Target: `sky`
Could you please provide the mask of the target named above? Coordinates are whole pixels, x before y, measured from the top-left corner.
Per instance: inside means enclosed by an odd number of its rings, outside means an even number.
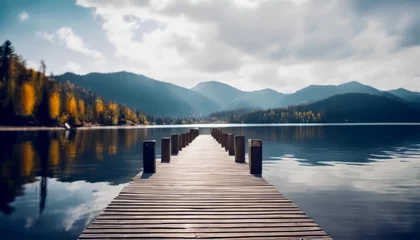
[[[17,52],[23,55],[29,67],[38,68],[40,60],[45,60],[48,73],[59,74],[69,71],[76,73],[129,71],[185,87],[193,87],[199,82],[212,80],[223,82],[243,90],[253,90],[271,88],[284,93],[293,92],[309,85],[335,85],[355,80],[382,90],[402,88],[420,92],[420,0],[217,0],[6,0],[2,0],[0,11],[0,41],[11,40]]]

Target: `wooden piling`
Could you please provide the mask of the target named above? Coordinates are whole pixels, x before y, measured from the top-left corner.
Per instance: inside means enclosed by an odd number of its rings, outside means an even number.
[[[189,144],[189,139],[190,137],[189,132],[186,132],[185,135],[185,145],[188,146]]]
[[[156,144],[155,140],[147,140],[143,142],[143,172],[146,173],[155,173],[156,171]]]
[[[161,162],[170,162],[171,150],[171,139],[169,137],[165,137],[161,139]]]
[[[224,147],[225,151],[228,151],[229,146],[228,145],[228,133],[224,133]]]
[[[181,134],[182,138],[181,137],[182,141],[182,148],[185,148],[186,146],[186,134],[184,133]]]
[[[223,130],[221,133],[221,145],[223,149],[225,146],[225,133]]]
[[[248,142],[248,148],[249,146],[248,155],[249,169],[251,174],[262,174],[262,140],[256,139],[250,139]]]
[[[234,145],[235,151],[235,162],[240,163],[245,163],[245,137],[243,136],[235,136],[235,147]]]
[[[178,134],[173,134],[175,135],[171,135],[171,154],[174,155],[178,155],[179,151],[179,145],[178,147],[179,142],[179,138]]]
[[[182,134],[178,134],[178,150],[181,151],[182,151]]]
[[[228,134],[228,148],[229,154],[230,156],[234,156],[235,155],[234,144],[234,134]]]

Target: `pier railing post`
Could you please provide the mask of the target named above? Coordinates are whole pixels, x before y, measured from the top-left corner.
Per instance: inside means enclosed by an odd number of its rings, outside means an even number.
[[[191,128],[189,132],[190,136],[190,144],[194,139],[194,130],[192,129]]]
[[[248,155],[249,167],[251,175],[252,174],[262,174],[262,140],[256,139],[250,139],[248,142],[249,146]]]
[[[231,156],[235,155],[234,144],[234,134],[228,134],[228,147],[229,155]]]
[[[243,136],[235,136],[235,147],[234,145],[235,153],[235,162],[240,163],[245,163],[245,137]]]
[[[181,134],[182,138],[182,148],[185,148],[186,146],[186,134],[184,133]]]
[[[228,133],[224,133],[224,145],[225,151],[228,151],[229,146],[228,145]]]
[[[221,144],[222,148],[224,148],[226,143],[225,142],[225,133],[226,132],[222,131],[221,136]]]
[[[156,171],[156,141],[154,140],[147,140],[143,142],[143,172],[146,173],[155,173]]]
[[[189,139],[190,137],[189,132],[186,132],[185,135],[186,136],[185,145],[188,146],[189,144]]]
[[[178,150],[181,151],[182,149],[182,134],[178,134]]]
[[[175,135],[171,135],[171,154],[173,155],[177,155],[179,151],[179,145],[178,147],[179,142],[179,138],[178,134],[173,134]]]
[[[161,162],[170,162],[171,150],[171,139],[168,137],[166,137],[161,139]]]

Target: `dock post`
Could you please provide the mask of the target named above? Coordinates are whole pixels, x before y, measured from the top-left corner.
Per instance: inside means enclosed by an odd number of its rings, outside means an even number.
[[[225,143],[226,145],[225,140],[225,133],[226,132],[222,131],[221,138],[221,142],[222,148],[225,148]]]
[[[194,140],[195,136],[194,135],[194,130],[192,129],[191,128],[189,132],[191,137],[190,139],[190,143]]]
[[[165,137],[161,139],[161,162],[170,162],[171,150],[171,139],[169,137]]]
[[[178,134],[178,150],[181,151],[182,149],[182,134]]]
[[[228,151],[229,148],[228,143],[228,133],[224,133],[224,145],[225,151]]]
[[[229,156],[233,156],[235,155],[234,144],[234,134],[228,134],[228,146]]]
[[[171,135],[171,154],[174,155],[178,155],[179,149],[179,145],[178,147],[179,142],[179,138],[178,134],[173,134],[175,135]]]
[[[195,129],[195,137],[198,137],[199,135],[199,128],[195,128],[194,131]]]
[[[185,148],[186,146],[186,134],[184,133],[181,134],[182,138],[182,148]]]
[[[234,145],[235,153],[235,162],[238,163],[245,163],[245,137],[243,136],[235,136],[235,147]]]
[[[262,140],[256,139],[251,139],[248,141],[249,147],[248,154],[248,158],[250,173],[253,174],[262,174]]]
[[[143,172],[146,173],[155,173],[156,171],[156,141],[154,140],[145,140],[147,141],[143,141]]]
[[[188,146],[189,145],[189,141],[190,135],[189,137],[189,132],[186,132],[185,135],[185,145]]]

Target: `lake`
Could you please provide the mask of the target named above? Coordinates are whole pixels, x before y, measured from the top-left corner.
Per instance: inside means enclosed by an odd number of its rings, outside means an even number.
[[[420,239],[420,125],[348,125],[309,125],[239,126],[221,125],[234,134],[263,140],[263,176],[311,217],[328,233],[336,239]],[[3,239],[75,239],[96,217],[142,167],[142,141],[146,139],[159,139],[187,130],[178,126],[125,129],[112,128],[69,132],[59,131],[0,131],[0,229]],[[200,126],[200,134],[210,134],[210,126]],[[157,141],[157,154],[160,155],[160,141]]]

